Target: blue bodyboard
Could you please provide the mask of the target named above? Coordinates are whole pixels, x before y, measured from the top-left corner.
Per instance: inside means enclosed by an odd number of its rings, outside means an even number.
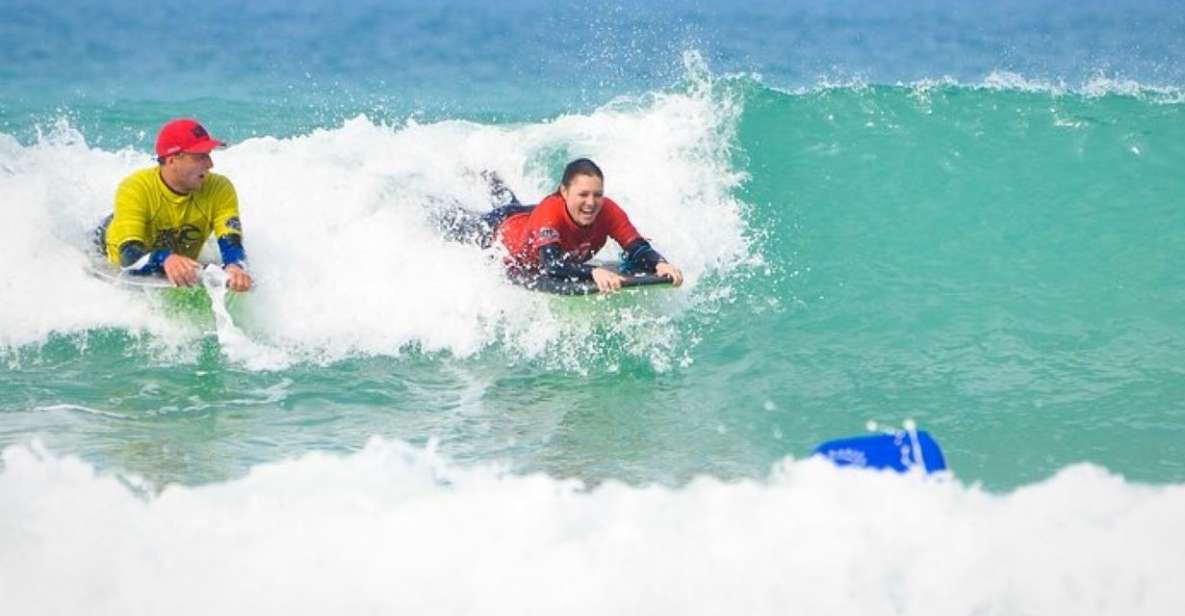
[[[837,439],[825,442],[817,447],[813,453],[823,456],[839,466],[850,466],[877,469],[889,469],[899,472],[905,472],[914,467],[919,467],[927,473],[942,471],[947,468],[944,456],[937,442],[926,431],[900,431],[891,433]]]

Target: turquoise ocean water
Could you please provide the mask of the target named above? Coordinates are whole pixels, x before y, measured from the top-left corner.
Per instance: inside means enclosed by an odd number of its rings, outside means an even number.
[[[928,2],[684,3],[420,3],[212,2],[186,7],[5,1],[0,16],[0,368],[0,611],[7,613],[623,612],[718,613],[1170,613],[1185,600],[1175,581],[1185,564],[1185,359],[1185,6],[1178,2],[997,3],[987,8]],[[229,301],[233,323],[218,323],[205,294],[116,289],[86,275],[89,235],[123,176],[148,164],[157,127],[178,115],[194,116],[231,145],[213,158],[238,189],[256,291]],[[592,156],[607,172],[607,191],[689,279],[684,287],[597,298],[550,298],[507,285],[487,253],[441,241],[429,220],[448,199],[488,207],[479,171],[493,168],[527,201],[551,191],[566,160]],[[821,440],[899,426],[912,419],[942,442],[955,476],[946,481],[839,471],[806,456]]]

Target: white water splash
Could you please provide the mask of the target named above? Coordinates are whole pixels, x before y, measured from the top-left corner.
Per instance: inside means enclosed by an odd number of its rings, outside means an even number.
[[[1177,578],[1185,566],[1185,540],[1177,529],[1185,511],[1185,486],[1150,487],[1130,484],[1096,466],[1076,465],[1043,482],[999,496],[958,484],[905,475],[838,469],[820,460],[785,461],[764,481],[723,482],[704,477],[678,489],[605,484],[592,490],[541,475],[517,476],[491,468],[462,469],[427,451],[375,440],[348,458],[319,454],[257,467],[243,479],[199,487],[172,486],[146,501],[123,483],[75,459],[56,457],[35,446],[6,449],[0,491],[0,613],[175,614],[471,613],[884,614],[1176,614],[1185,597]]]
[[[222,268],[213,264],[208,264],[201,271],[200,280],[210,299],[215,322],[216,332],[222,352],[232,361],[242,364],[253,370],[281,369],[289,363],[286,355],[280,351],[258,343],[249,338],[235,323],[227,308],[228,276]]]
[[[697,283],[708,273],[725,273],[750,257],[742,208],[730,192],[744,177],[731,169],[731,142],[739,107],[714,95],[705,67],[691,63],[688,92],[657,93],[634,99],[620,99],[592,113],[515,126],[490,126],[457,121],[387,127],[360,116],[340,126],[286,139],[252,138],[215,154],[215,170],[232,179],[238,192],[248,255],[261,284],[243,299],[249,316],[233,330],[217,327],[228,357],[262,368],[295,361],[329,362],[360,355],[399,355],[410,349],[467,357],[498,345],[514,357],[531,358],[567,348],[564,365],[584,366],[589,355],[610,355],[589,332],[601,323],[616,323],[614,349],[626,348],[664,368],[685,353],[651,332],[694,306]],[[118,292],[84,276],[91,227],[110,209],[114,188],[126,174],[149,163],[149,156],[129,151],[111,153],[88,147],[81,134],[66,125],[29,147],[0,134],[0,165],[12,171],[0,175],[0,203],[19,203],[0,234],[0,257],[10,264],[0,275],[6,301],[0,303],[0,349],[40,343],[53,333],[73,334],[99,327],[114,327],[191,341],[209,332],[180,327],[132,294]],[[686,287],[637,301],[555,300],[507,284],[496,258],[472,247],[445,242],[431,223],[431,209],[458,202],[478,211],[490,207],[480,170],[495,169],[526,203],[552,192],[564,163],[579,156],[592,156],[606,170],[608,193],[625,207],[636,226],[687,274]],[[600,258],[616,258],[612,241]]]

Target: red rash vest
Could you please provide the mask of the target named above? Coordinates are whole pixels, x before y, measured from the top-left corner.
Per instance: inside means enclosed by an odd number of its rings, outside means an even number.
[[[531,211],[511,216],[500,225],[497,232],[515,265],[528,269],[539,269],[539,249],[549,244],[558,243],[566,261],[570,263],[584,263],[593,257],[605,244],[608,237],[613,238],[623,248],[642,237],[621,208],[609,198],[603,198],[603,207],[592,224],[587,227],[580,227],[569,217],[563,197],[556,193],[547,197]]]

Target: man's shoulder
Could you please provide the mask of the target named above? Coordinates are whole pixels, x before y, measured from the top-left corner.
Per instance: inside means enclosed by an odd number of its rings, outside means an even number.
[[[233,184],[229,178],[220,174],[210,172],[207,175],[203,183],[203,189],[214,191],[220,191],[228,188],[233,190]]]
[[[234,186],[230,180],[225,176],[213,173],[208,173],[201,187],[198,192],[206,198],[219,202],[228,202],[237,198]]]
[[[121,189],[126,188],[149,188],[154,187],[159,173],[158,168],[154,166],[141,169],[130,174],[121,181],[120,186]]]
[[[230,179],[223,175],[212,172],[207,173],[206,181],[213,184],[224,185],[232,185]]]

